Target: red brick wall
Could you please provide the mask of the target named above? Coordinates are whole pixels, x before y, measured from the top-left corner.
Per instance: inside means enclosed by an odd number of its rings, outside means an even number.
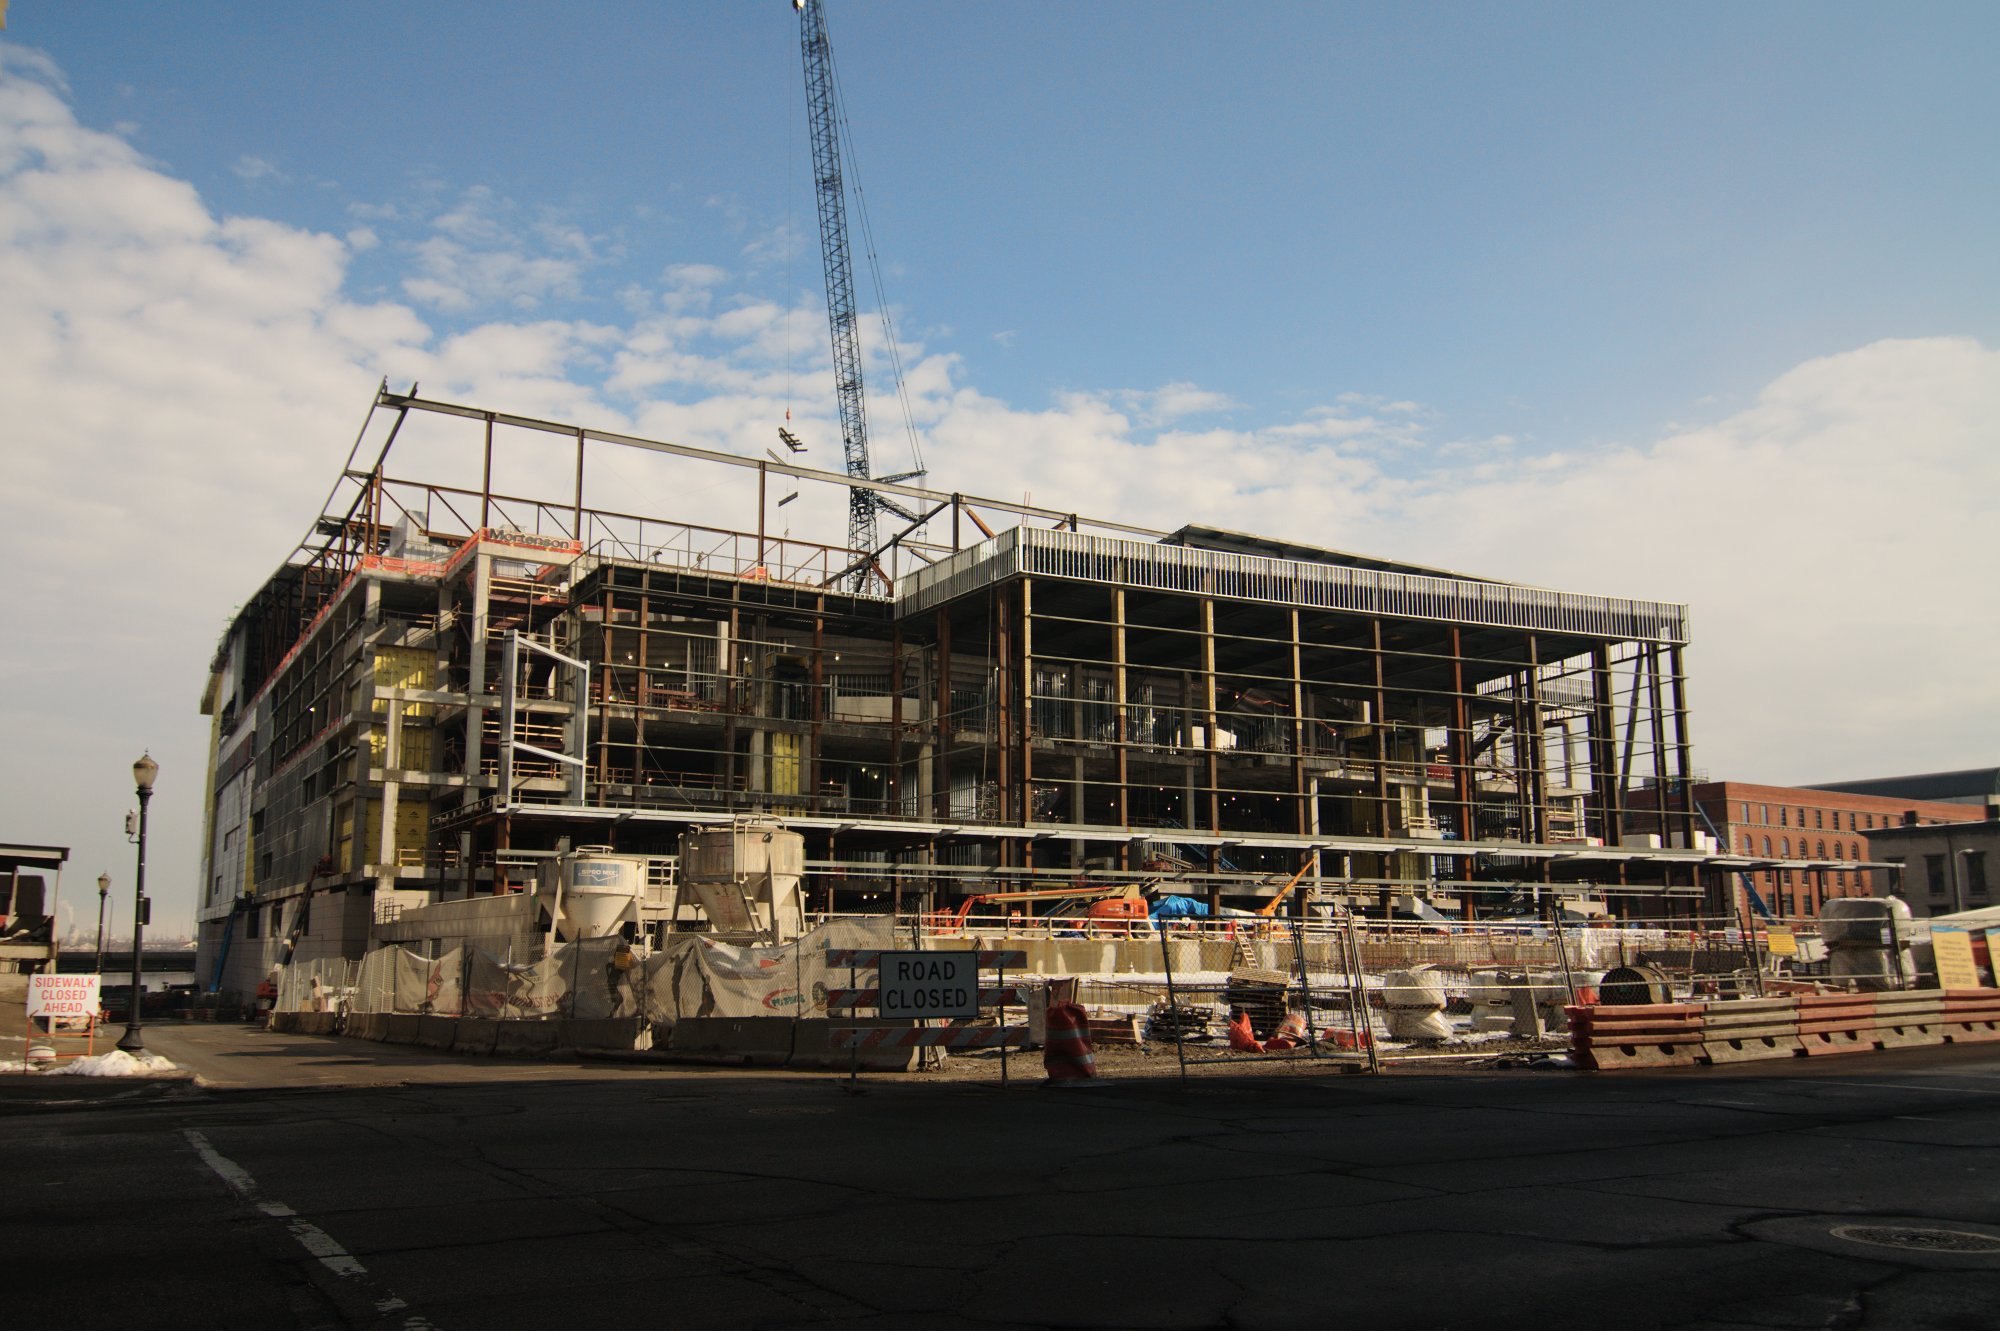
[[[1695,787],[1695,797],[1723,837],[1725,852],[1775,858],[1870,860],[1869,831],[1902,824],[1907,812],[1914,812],[1921,823],[1977,821],[1985,816],[1977,806],[1732,782],[1708,782]],[[1875,871],[1835,870],[1820,872],[1764,870],[1750,875],[1757,891],[1779,918],[1814,918],[1820,901],[1828,897],[1873,895]],[[1743,908],[1739,876],[1732,874],[1729,896],[1739,914]]]

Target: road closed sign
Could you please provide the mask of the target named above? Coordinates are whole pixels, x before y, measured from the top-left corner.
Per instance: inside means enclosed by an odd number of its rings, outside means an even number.
[[[879,961],[879,1015],[884,1018],[970,1018],[978,1016],[977,953],[968,951],[882,952]]]
[[[31,1018],[78,1019],[90,1018],[98,1012],[100,977],[96,975],[37,974],[30,977],[26,1015]]]

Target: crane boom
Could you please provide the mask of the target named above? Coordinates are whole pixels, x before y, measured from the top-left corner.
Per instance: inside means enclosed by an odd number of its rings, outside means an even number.
[[[801,39],[832,352],[846,475],[863,480],[870,478],[862,371],[840,156],[831,52],[821,0],[793,0],[801,16]],[[876,501],[873,491],[855,486],[849,492],[848,544],[862,560],[872,555],[876,545]],[[856,589],[866,584],[868,569],[864,566],[855,576]]]

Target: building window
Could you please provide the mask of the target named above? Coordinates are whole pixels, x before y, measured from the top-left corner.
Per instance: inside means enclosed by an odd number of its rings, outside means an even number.
[[[1759,822],[1765,824],[1769,823],[1769,805],[1759,805],[1760,813]]]
[[[1781,840],[1781,853],[1784,858],[1791,859],[1791,840],[1787,837]]]
[[[1826,850],[1826,843],[1822,840],[1816,843],[1816,854],[1818,858],[1825,859],[1827,855]]]
[[[1741,820],[1747,823],[1750,821],[1750,805],[1746,802],[1741,803]]]
[[[245,938],[254,939],[259,936],[259,927],[262,913],[261,909],[254,909],[246,913],[245,924]]]
[[[1852,812],[1848,812],[1848,829],[1851,833],[1856,830],[1856,815]]]
[[[1781,826],[1789,826],[1789,809],[1782,807],[1780,809],[1780,817],[1779,821]]]
[[[1981,851],[1961,852],[1961,858],[1965,868],[1966,893],[1970,896],[1985,897],[1989,891],[1985,862],[1985,853]]]
[[[1870,813],[1865,816],[1864,825],[1867,830],[1874,830],[1874,814]]]
[[[1925,855],[1926,873],[1929,895],[1934,899],[1944,899],[1948,894],[1948,887],[1946,879],[1946,856],[1939,854]]]
[[[1766,836],[1762,838],[1762,854],[1768,858],[1772,853],[1772,842],[1770,837]]]

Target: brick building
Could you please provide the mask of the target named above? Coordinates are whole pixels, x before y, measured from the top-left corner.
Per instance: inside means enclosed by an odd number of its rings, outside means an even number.
[[[1727,875],[1714,889],[1711,905],[1740,914],[1747,908],[1742,889],[1746,877],[1774,914],[1787,919],[1815,918],[1819,903],[1830,897],[1874,895],[1879,873],[1860,867],[1878,859],[1870,851],[1870,834],[1902,826],[1970,822],[1982,819],[1984,810],[1975,805],[1833,791],[1824,788],[1775,786],[1726,781],[1697,783],[1695,801],[1712,826],[1723,850],[1750,860],[1753,866]],[[1799,861],[1822,862],[1814,868]]]

